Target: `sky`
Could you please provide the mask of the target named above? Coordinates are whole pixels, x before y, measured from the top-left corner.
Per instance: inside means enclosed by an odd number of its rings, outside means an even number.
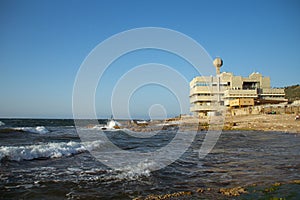
[[[297,61],[299,57],[300,35],[300,2],[291,0],[246,0],[242,1],[234,0],[191,0],[187,1],[163,0],[108,0],[88,1],[46,0],[0,0],[0,118],[25,117],[32,118],[73,118],[72,98],[75,81],[82,65],[90,53],[100,44],[115,35],[131,29],[147,27],[159,27],[173,30],[181,33],[191,38],[201,45],[212,59],[219,56],[225,61],[220,71],[232,72],[236,75],[247,76],[253,72],[258,72],[270,77],[272,87],[282,87],[299,84],[300,67]],[[122,56],[111,64],[100,79],[95,92],[95,112],[98,118],[107,118],[113,113],[122,118],[125,107],[133,118],[170,117],[183,113],[188,113],[188,83],[194,76],[198,75],[196,70],[185,60],[171,53],[152,49],[131,52]],[[187,83],[182,86],[186,93],[186,99],[178,100],[176,94],[166,86],[155,83],[151,85],[149,81],[133,90],[128,100],[127,95],[116,95],[117,100],[112,100],[114,88],[131,86],[130,79],[121,84],[122,77],[139,66],[148,63],[157,63],[171,67],[185,79]],[[137,70],[133,77],[147,79],[148,75],[157,78],[177,81],[175,73],[171,76],[160,70],[147,74]],[[83,103],[86,97],[82,96]]]

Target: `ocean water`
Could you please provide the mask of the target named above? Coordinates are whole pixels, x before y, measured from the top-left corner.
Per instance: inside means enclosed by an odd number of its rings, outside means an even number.
[[[287,183],[291,181],[300,179],[300,135],[277,132],[239,131],[227,131],[223,132],[212,152],[203,159],[199,159],[198,152],[205,136],[205,132],[199,132],[190,147],[177,161],[162,169],[155,171],[150,171],[153,161],[148,160],[135,166],[127,165],[125,157],[123,167],[112,169],[95,159],[88,150],[96,149],[105,146],[105,142],[97,140],[89,142],[82,142],[75,129],[73,120],[21,119],[0,119],[0,199],[131,199],[139,197],[145,197],[151,194],[164,194],[185,191],[191,191],[192,195],[184,199],[223,199],[228,198],[216,192],[201,194],[196,192],[198,188],[212,188],[212,191],[218,191],[218,188],[227,188],[240,186],[249,188],[253,183],[263,189],[276,182]],[[176,130],[165,130],[154,136],[146,139],[129,137],[123,130],[117,131],[106,131],[105,133],[114,144],[128,151],[151,151],[162,147],[169,143],[176,134]],[[277,191],[276,195],[290,199],[300,199],[299,185],[287,184],[282,189]],[[263,193],[247,194],[239,198],[247,199],[266,198]],[[82,122],[82,129],[90,130],[84,126],[89,124],[88,120]],[[100,123],[105,123],[104,119]]]

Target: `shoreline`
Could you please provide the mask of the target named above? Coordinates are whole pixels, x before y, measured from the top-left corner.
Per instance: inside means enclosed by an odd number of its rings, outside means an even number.
[[[256,195],[257,199],[285,199],[286,197],[290,197],[297,198],[298,194],[297,192],[300,184],[300,180],[293,180],[285,182],[276,182],[269,184],[264,184],[256,183],[244,186],[212,188],[208,187],[200,187],[196,190],[184,191],[162,194],[150,194],[146,196],[142,196],[131,199],[134,200],[159,200],[166,199],[164,200],[171,199],[185,199],[189,198],[194,199],[230,199],[234,198],[249,199],[253,199],[253,196]],[[285,189],[288,185],[292,191]]]
[[[199,131],[214,130],[219,130],[222,128],[223,131],[228,131],[232,130],[241,131],[255,131],[282,132],[300,134],[300,120],[295,120],[295,114],[248,114],[250,115],[230,116],[226,116],[225,120],[221,118],[216,117],[212,120],[215,122],[211,124],[209,119],[200,118],[200,119],[192,117],[182,118],[173,118],[165,121],[181,122],[180,126],[185,130],[195,130]]]
[[[141,132],[146,132],[163,130],[167,130],[179,128],[183,131],[194,131],[219,130],[222,128],[223,131],[237,130],[235,131],[253,131],[284,132],[289,133],[300,134],[300,120],[295,120],[296,114],[250,114],[246,115],[231,116],[227,115],[226,114],[225,119],[222,117],[218,119],[218,116],[211,118],[213,119],[203,118],[198,118],[191,116],[175,117],[177,118],[160,119],[149,121],[144,124],[140,124],[134,123],[130,120],[125,120],[121,119],[120,122],[117,118],[121,125],[121,129],[128,129],[132,131]],[[98,124],[94,124],[84,123],[81,125],[88,127],[93,127]],[[209,124],[211,120],[214,120],[214,123]],[[90,120],[88,119],[83,119],[83,122]],[[0,120],[8,120],[10,119],[4,118]],[[3,128],[7,128],[6,126],[0,126]],[[216,123],[217,120],[220,123]],[[71,121],[69,125],[72,125]],[[45,120],[43,119],[37,119],[40,120]],[[45,125],[41,123],[41,125]]]
[[[226,116],[225,120],[217,117],[213,119],[214,123],[210,124],[210,119],[201,118],[199,119],[194,117],[174,118],[152,122],[145,126],[134,125],[124,126],[126,128],[139,132],[145,132],[154,130],[158,130],[163,127],[154,127],[158,124],[165,124],[164,129],[172,128],[176,127],[180,127],[181,130],[192,131],[220,130],[222,128],[223,131],[232,131],[230,130],[239,131],[252,131],[275,132],[283,132],[296,134],[300,134],[300,120],[295,120],[295,114],[255,114],[250,115],[230,116]],[[216,122],[219,120],[219,124]]]
[[[300,120],[295,120],[295,114],[261,114],[257,115],[248,115],[238,116],[228,117],[226,121],[226,123],[231,125],[230,130],[243,130],[264,131],[274,131],[279,132],[294,133],[299,134],[300,132]]]

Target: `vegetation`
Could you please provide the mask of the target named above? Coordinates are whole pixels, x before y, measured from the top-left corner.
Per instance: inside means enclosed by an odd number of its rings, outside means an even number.
[[[296,85],[285,87],[285,96],[289,101],[290,102],[297,100],[300,100],[300,85],[298,84]]]

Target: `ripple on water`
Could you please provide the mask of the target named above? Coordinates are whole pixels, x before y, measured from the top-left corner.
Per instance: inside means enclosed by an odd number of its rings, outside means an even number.
[[[203,159],[199,160],[198,151],[203,139],[197,137],[191,148],[174,163],[161,170],[150,172],[152,161],[146,161],[136,166],[126,166],[126,158],[124,158],[124,167],[113,170],[100,163],[86,151],[76,154],[43,160],[17,161],[8,160],[2,162],[0,168],[0,193],[4,199],[25,198],[40,199],[46,195],[48,199],[58,198],[62,199],[66,198],[125,199],[152,194],[163,194],[181,191],[196,191],[199,187],[208,188],[233,187],[241,185],[248,186],[254,183],[265,185],[280,181],[288,181],[300,178],[299,170],[300,166],[300,138],[293,135],[281,133],[267,133],[251,131],[239,132],[228,132],[223,132],[212,152]],[[135,138],[133,142],[136,149],[151,148],[151,146],[157,147],[160,139],[165,142],[173,137],[165,137],[166,134],[161,134],[152,141],[148,139],[140,143]],[[114,141],[117,146],[119,141],[122,146],[130,145],[130,139],[120,137]],[[45,136],[34,136],[41,137],[45,140]]]

